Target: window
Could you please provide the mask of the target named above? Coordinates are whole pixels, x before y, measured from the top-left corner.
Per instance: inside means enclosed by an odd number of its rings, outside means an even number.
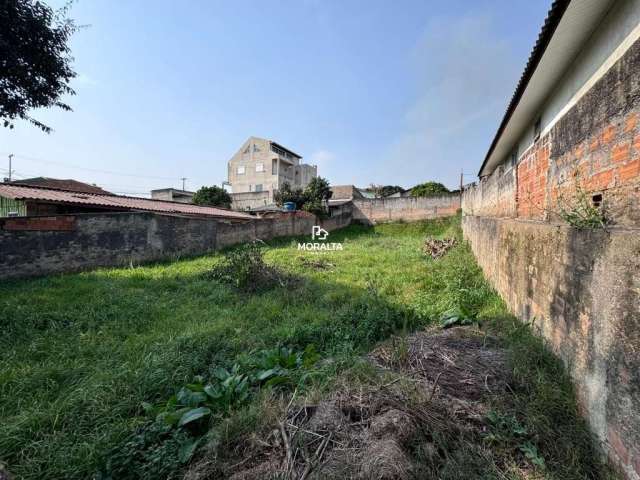
[[[245,173],[245,166],[238,166],[237,169],[237,174],[240,175],[244,175]]]
[[[539,116],[534,125],[534,141],[536,141],[540,138],[541,132],[541,116],[540,118]]]
[[[277,169],[277,159],[272,159],[272,175],[276,175],[278,174]]]
[[[256,163],[255,170],[257,172],[263,172],[265,171],[264,167],[264,163]]]
[[[263,190],[263,185],[261,184],[256,184],[255,187],[255,191],[258,192],[262,192]]]

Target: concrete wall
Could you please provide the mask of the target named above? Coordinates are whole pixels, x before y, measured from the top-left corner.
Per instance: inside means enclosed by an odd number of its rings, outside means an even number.
[[[531,321],[553,350],[564,361],[575,381],[580,405],[591,426],[604,448],[631,479],[640,477],[640,229],[586,230],[522,220],[463,216],[463,230],[483,271],[513,312],[524,321]]]
[[[263,191],[261,192],[251,192],[231,193],[232,203],[231,208],[237,211],[241,211],[273,204],[272,191]]]
[[[276,237],[294,235],[311,235],[312,225],[322,224],[325,229],[330,230],[348,225],[352,219],[348,211],[319,223],[314,215],[306,212],[284,213],[265,219],[259,219],[243,223],[230,223],[219,220],[136,212],[81,214],[50,217],[29,217],[0,219],[0,279],[16,278],[85,270],[108,266],[120,266],[170,258],[202,254],[232,245],[257,239],[268,240]]]
[[[500,168],[463,192],[463,231],[487,277],[503,297],[513,312],[526,322],[534,319],[540,333],[566,364],[574,379],[581,406],[605,451],[629,479],[640,480],[640,81],[640,41],[636,41],[541,137],[522,153],[515,168]],[[566,226],[564,211],[574,211],[582,205],[595,206],[600,202],[609,224],[606,229],[578,229]],[[631,4],[623,0],[617,9]]]
[[[353,220],[368,224],[372,224],[396,221],[416,221],[454,215],[460,207],[460,194],[454,194],[434,197],[415,197],[371,199],[353,199]]]

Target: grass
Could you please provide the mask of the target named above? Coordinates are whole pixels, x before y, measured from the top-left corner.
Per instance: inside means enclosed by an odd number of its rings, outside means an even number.
[[[164,401],[197,374],[210,375],[216,366],[230,367],[242,353],[284,345],[302,349],[313,343],[322,357],[334,359],[314,381],[316,388],[331,388],[332,380],[375,344],[400,330],[415,329],[439,320],[445,312],[457,309],[471,313],[504,340],[512,353],[515,374],[524,386],[512,403],[495,406],[506,414],[519,417],[534,433],[551,478],[602,478],[604,471],[593,453],[586,428],[579,419],[571,386],[561,366],[525,328],[508,315],[502,302],[486,283],[464,242],[435,262],[420,252],[425,235],[459,235],[457,218],[420,223],[383,225],[373,228],[355,225],[331,234],[331,241],[344,243],[344,251],[322,253],[324,269],[309,267],[309,253],[296,251],[296,238],[271,242],[265,259],[303,280],[294,286],[247,294],[202,275],[222,260],[220,254],[136,268],[106,269],[85,273],[0,284],[0,458],[19,479],[53,478],[76,479],[93,477],[109,457],[147,423],[141,404]],[[224,421],[223,443],[269,418],[267,410],[276,402],[268,391],[259,392],[250,404]],[[510,448],[508,435],[501,436],[501,448]],[[169,465],[165,478],[181,466]],[[158,458],[168,456],[160,449]]]

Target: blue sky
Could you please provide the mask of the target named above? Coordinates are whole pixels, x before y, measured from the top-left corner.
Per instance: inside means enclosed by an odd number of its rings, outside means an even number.
[[[170,1],[78,0],[70,14],[80,24],[90,25],[76,33],[71,44],[78,76],[73,83],[78,95],[67,99],[75,111],[46,110],[32,113],[55,130],[48,135],[25,123],[18,123],[13,131],[0,127],[0,175],[6,176],[8,153],[15,153],[13,168],[17,177],[45,176],[94,182],[114,192],[142,195],[152,189],[180,185],[180,177],[187,177],[187,189],[221,183],[226,177],[226,163],[249,135],[271,138],[303,155],[305,162],[318,164],[320,174],[335,184],[398,184],[406,187],[432,179],[456,188],[462,168],[473,180],[496,130],[549,7],[550,0],[396,1],[368,0]]]

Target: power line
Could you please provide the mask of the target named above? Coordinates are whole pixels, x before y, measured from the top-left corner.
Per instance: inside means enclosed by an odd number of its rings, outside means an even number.
[[[181,177],[150,176],[135,174],[117,172],[106,170],[96,169],[69,164],[62,162],[53,161],[40,159],[19,154],[16,154],[15,157],[30,161],[47,164],[57,165],[66,167],[98,173],[113,175],[132,177],[153,179],[172,180],[176,180]]]

